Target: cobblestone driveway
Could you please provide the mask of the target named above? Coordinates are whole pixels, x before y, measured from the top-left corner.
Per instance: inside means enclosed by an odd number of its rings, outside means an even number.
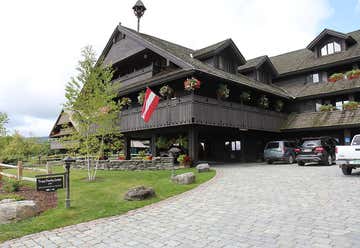
[[[216,179],[178,197],[120,216],[80,224],[64,228],[31,235],[2,244],[3,247],[34,247],[38,246],[51,247],[174,247],[190,248],[195,247],[305,247],[360,247],[360,175],[344,177],[337,166],[327,167],[318,166],[300,167],[293,165],[269,165],[251,164],[226,166],[219,167]]]

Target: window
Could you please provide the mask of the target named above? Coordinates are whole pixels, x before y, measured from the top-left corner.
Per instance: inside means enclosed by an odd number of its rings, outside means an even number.
[[[312,82],[314,83],[318,83],[320,81],[319,78],[319,73],[316,73],[312,75]]]
[[[331,42],[325,45],[321,48],[321,56],[323,56],[333,54],[339,52],[341,52],[341,46],[338,42],[334,41],[335,42]]]
[[[241,149],[241,141],[226,141],[225,144],[225,150],[228,151],[240,151]]]
[[[350,101],[337,101],[335,105],[336,109],[339,110],[343,110],[343,104],[345,104],[349,102]]]
[[[319,112],[322,105],[322,104],[317,102],[316,105],[316,112]]]

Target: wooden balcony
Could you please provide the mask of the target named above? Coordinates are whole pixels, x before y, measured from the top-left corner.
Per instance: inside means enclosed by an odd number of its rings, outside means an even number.
[[[288,116],[285,114],[254,107],[229,102],[219,101],[215,99],[208,98],[195,95],[188,95],[188,96],[160,102],[158,107],[155,111],[150,121],[146,124],[141,118],[141,107],[139,107],[123,110],[120,116],[120,124],[122,132],[126,132],[156,128],[176,126],[193,124],[215,126],[268,131],[273,131],[278,132]]]
[[[125,75],[114,80],[113,79],[113,83],[117,83],[119,82],[121,83],[121,87],[125,87],[135,82],[141,81],[143,80],[150,79],[153,75],[153,70],[154,68],[152,64],[148,66],[139,70],[137,70],[131,73]]]

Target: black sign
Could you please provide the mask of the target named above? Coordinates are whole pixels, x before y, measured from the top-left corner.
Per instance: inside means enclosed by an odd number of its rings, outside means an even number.
[[[54,191],[60,188],[64,188],[64,176],[50,176],[48,177],[36,178],[36,185],[37,191]]]

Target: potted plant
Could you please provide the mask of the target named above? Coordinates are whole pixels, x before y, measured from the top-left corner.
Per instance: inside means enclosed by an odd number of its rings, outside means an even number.
[[[282,111],[284,106],[284,102],[281,100],[277,100],[275,103],[275,111],[280,112]]]
[[[334,82],[344,79],[344,74],[342,73],[336,73],[334,74],[333,74],[330,76],[328,81],[330,82]]]
[[[240,100],[242,104],[247,103],[249,103],[251,99],[251,94],[248,92],[245,91],[241,93],[240,96]]]
[[[349,80],[355,79],[360,77],[360,69],[357,69],[353,70],[346,72],[346,78]]]
[[[174,93],[174,90],[170,87],[171,86],[165,85],[161,87],[159,92],[162,97],[166,99],[168,99],[172,97]]]
[[[119,104],[121,108],[126,108],[130,106],[132,102],[130,98],[126,97],[122,97],[119,103]]]
[[[346,110],[355,110],[359,108],[359,103],[355,101],[350,101],[347,103],[343,104],[343,109]]]
[[[227,99],[229,96],[230,91],[227,86],[226,84],[220,84],[218,89],[217,90],[217,94],[218,98],[225,99]]]
[[[259,98],[258,103],[259,107],[261,107],[265,109],[269,108],[269,100],[267,96],[265,95],[263,95]]]
[[[145,91],[141,91],[138,95],[137,99],[139,104],[142,105],[143,105],[143,104],[145,97]]]
[[[325,105],[320,106],[320,111],[323,112],[327,112],[335,110],[335,107],[333,105],[329,104],[325,104]]]
[[[156,143],[156,147],[161,150],[165,150],[169,148],[169,141],[166,137],[162,136],[161,136],[157,138]]]
[[[189,79],[186,79],[184,82],[184,89],[188,91],[194,91],[195,89],[199,89],[201,85],[201,82],[193,77]]]
[[[180,166],[183,166],[185,168],[189,168],[191,164],[191,159],[188,155],[182,154],[183,155],[179,155],[179,158],[178,156],[177,160],[180,164]]]

